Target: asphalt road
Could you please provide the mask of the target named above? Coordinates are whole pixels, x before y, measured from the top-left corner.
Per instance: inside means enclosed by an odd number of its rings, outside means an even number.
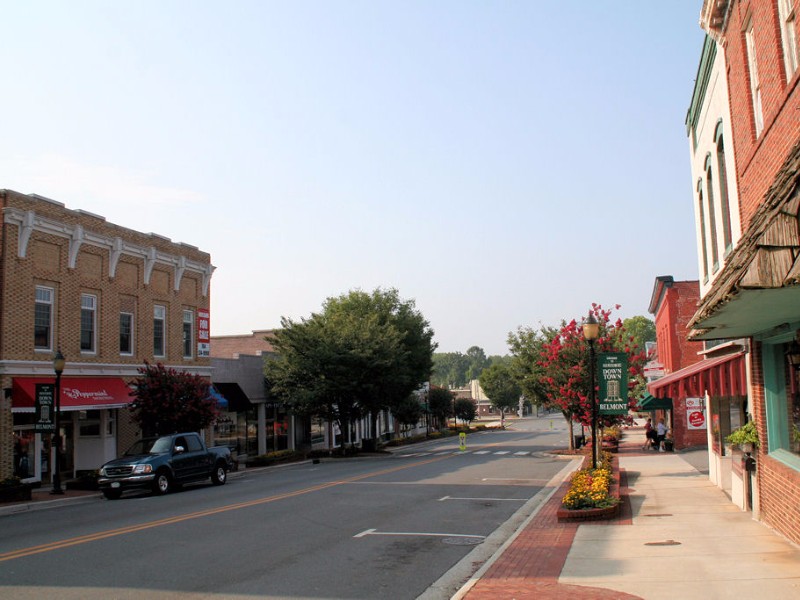
[[[466,451],[461,452],[454,438],[400,449],[391,455],[333,460],[235,474],[225,486],[195,485],[161,498],[134,494],[113,502],[97,497],[76,505],[0,517],[0,598],[168,598],[417,598],[428,590],[426,597],[448,597],[508,536],[519,509],[545,495],[543,488],[569,464],[543,451],[566,445],[566,429],[561,418],[514,421],[515,430],[468,435]]]

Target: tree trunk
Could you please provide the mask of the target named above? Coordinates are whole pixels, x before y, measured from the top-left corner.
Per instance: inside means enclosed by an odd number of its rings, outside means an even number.
[[[569,450],[574,452],[575,448],[574,437],[573,431],[572,418],[571,414],[562,413],[567,423],[569,432]]]

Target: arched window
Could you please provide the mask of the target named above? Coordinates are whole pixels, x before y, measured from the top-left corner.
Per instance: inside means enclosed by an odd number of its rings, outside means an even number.
[[[699,179],[697,185],[699,216],[699,221],[701,245],[702,262],[703,278],[704,282],[708,280],[709,275],[708,270],[708,257],[706,231],[704,200],[703,194],[702,179]]]
[[[706,158],[705,168],[706,174],[706,184],[707,204],[709,228],[709,233],[711,244],[711,256],[713,264],[713,270],[716,271],[719,266],[719,258],[717,237],[716,214],[714,203],[713,180],[711,165],[711,156],[709,152]]]
[[[724,145],[722,133],[722,121],[720,120],[717,125],[715,136],[716,144],[717,164],[719,176],[720,199],[723,234],[724,250],[725,256],[732,248],[732,232],[730,206],[727,184],[727,171],[725,157]]]

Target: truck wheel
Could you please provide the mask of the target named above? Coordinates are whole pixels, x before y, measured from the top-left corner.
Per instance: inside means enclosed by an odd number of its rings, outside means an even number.
[[[118,489],[107,489],[102,492],[105,498],[109,500],[115,500],[120,498],[122,494],[122,491]]]
[[[171,479],[167,471],[158,471],[155,478],[153,482],[153,493],[157,495],[162,495],[166,494],[170,490],[171,484]]]
[[[213,484],[218,486],[226,484],[227,476],[227,472],[224,463],[219,463],[215,466],[211,476],[211,480]]]

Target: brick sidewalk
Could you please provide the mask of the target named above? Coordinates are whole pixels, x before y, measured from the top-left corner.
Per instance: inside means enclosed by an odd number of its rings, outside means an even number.
[[[534,598],[538,600],[561,600],[565,598],[584,600],[640,600],[635,596],[606,589],[560,584],[558,580],[573,542],[578,527],[578,523],[558,523],[556,513],[570,483],[565,481],[557,491],[504,552],[464,596],[465,600],[491,600],[504,599],[525,600]],[[627,479],[623,471],[621,478],[622,511],[619,517],[613,520],[596,522],[580,526],[624,525],[632,523],[632,513],[628,496]]]

